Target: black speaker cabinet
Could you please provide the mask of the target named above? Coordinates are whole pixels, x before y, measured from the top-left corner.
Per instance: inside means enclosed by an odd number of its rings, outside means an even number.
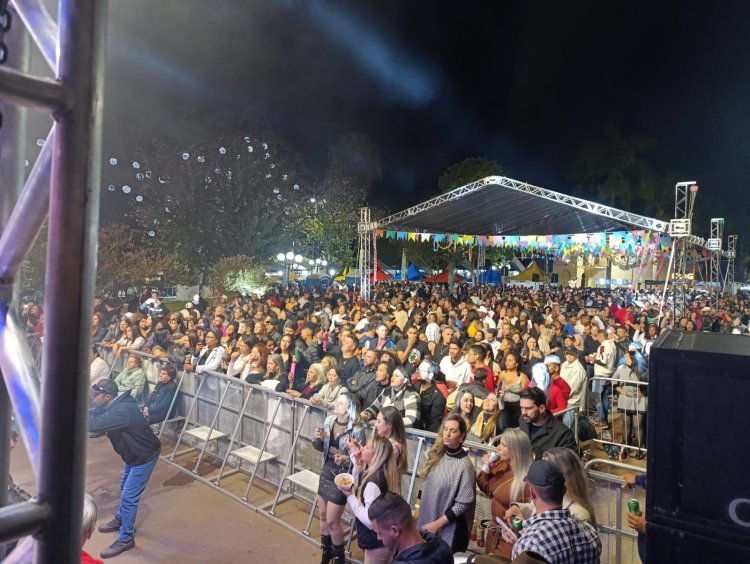
[[[651,349],[649,378],[648,435],[648,483],[646,504],[647,528],[647,562],[750,562],[750,336],[670,330],[662,334]]]

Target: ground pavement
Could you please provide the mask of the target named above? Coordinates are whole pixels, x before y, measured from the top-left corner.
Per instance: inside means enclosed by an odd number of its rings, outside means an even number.
[[[194,563],[220,562],[225,563],[258,562],[269,564],[294,562],[300,564],[320,562],[319,551],[308,542],[222,494],[198,482],[160,461],[155,468],[139,508],[137,521],[136,548],[106,561],[120,564],[165,562]],[[119,480],[123,462],[113,451],[107,437],[87,440],[86,490],[94,496],[99,510],[98,524],[103,524],[113,517],[119,502]],[[11,472],[16,482],[32,494],[36,492],[35,481],[21,443],[11,454]],[[95,531],[85,548],[94,557],[116,539],[116,533],[104,534]]]

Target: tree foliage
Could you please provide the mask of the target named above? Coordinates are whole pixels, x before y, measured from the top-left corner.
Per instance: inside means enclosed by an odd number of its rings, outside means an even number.
[[[315,188],[316,202],[297,209],[299,217],[296,223],[300,224],[299,234],[302,246],[311,258],[326,258],[331,264],[336,263],[345,266],[354,264],[359,210],[365,203],[368,190],[364,184],[330,167]]]
[[[44,291],[46,267],[46,260],[48,236],[48,223],[45,221],[29,252],[21,266],[19,280],[19,286],[22,293],[27,294]]]
[[[237,292],[263,295],[271,284],[263,268],[254,262],[253,258],[245,255],[234,255],[236,256],[220,258],[212,267],[210,277],[212,291],[215,297],[227,292]]]
[[[142,236],[137,231],[124,224],[112,224],[100,228],[97,276],[97,290],[106,295],[116,295],[122,290],[147,286],[159,286],[190,283],[191,272],[187,265],[176,256],[162,253],[144,244]]]
[[[205,273],[219,258],[240,255],[269,258],[286,245],[298,227],[295,211],[310,193],[301,187],[305,184],[297,156],[274,132],[265,131],[248,135],[238,135],[201,143],[184,152],[176,152],[157,146],[147,154],[141,167],[147,169],[136,188],[138,195],[133,201],[135,220],[148,238],[149,247],[164,253],[170,253]]]
[[[480,179],[489,176],[497,175],[498,176],[503,174],[503,166],[493,160],[488,159],[484,157],[470,157],[448,167],[438,179],[438,192],[442,194]]]

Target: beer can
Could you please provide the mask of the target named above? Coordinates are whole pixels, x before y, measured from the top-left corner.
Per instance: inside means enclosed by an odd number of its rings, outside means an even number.
[[[641,512],[639,502],[637,499],[629,499],[628,502],[628,511],[633,514],[636,515],[640,516]]]
[[[522,530],[523,526],[523,522],[521,518],[515,515],[511,518],[511,524],[514,529],[519,532]]]

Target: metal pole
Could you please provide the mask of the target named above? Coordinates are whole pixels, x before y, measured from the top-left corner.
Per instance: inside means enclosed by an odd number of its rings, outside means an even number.
[[[47,504],[43,504],[36,501],[25,501],[11,506],[0,509],[0,517],[3,521],[3,528],[0,532],[0,542],[12,540],[37,532],[44,526],[44,521],[48,519],[52,513],[51,509]],[[80,538],[78,543],[80,546]]]
[[[29,32],[42,53],[51,70],[56,70],[58,66],[57,53],[57,38],[59,34],[57,25],[45,7],[41,0],[13,0],[13,4]]]
[[[50,195],[49,238],[45,295],[46,324],[42,397],[43,413],[40,462],[39,501],[51,505],[54,513],[38,538],[37,563],[72,562],[80,560],[80,541],[85,469],[88,381],[88,351],[95,279],[99,217],[99,199],[105,27],[107,2],[103,0],[61,0],[58,19],[60,31],[58,77],[66,86],[75,105],[75,111],[58,113]]]
[[[0,237],[0,278],[15,278],[23,261],[31,248],[47,216],[49,205],[50,191],[49,187],[54,137],[54,127],[53,127],[31,172],[27,183],[18,200],[8,221],[7,228]]]
[[[14,205],[23,184],[23,148],[25,144],[26,116],[28,110],[0,101],[0,115],[2,115],[2,129],[0,129],[0,191],[0,235],[5,232]],[[11,419],[12,407],[2,373],[0,371],[0,508],[7,503],[10,457],[9,445],[11,430]],[[8,64],[23,70],[27,69],[29,60],[28,37],[22,25],[12,27],[3,37],[8,53]],[[17,285],[2,286],[1,298],[17,304]],[[0,542],[0,555],[4,554],[4,545]],[[15,12],[11,10],[11,16],[16,16]]]

